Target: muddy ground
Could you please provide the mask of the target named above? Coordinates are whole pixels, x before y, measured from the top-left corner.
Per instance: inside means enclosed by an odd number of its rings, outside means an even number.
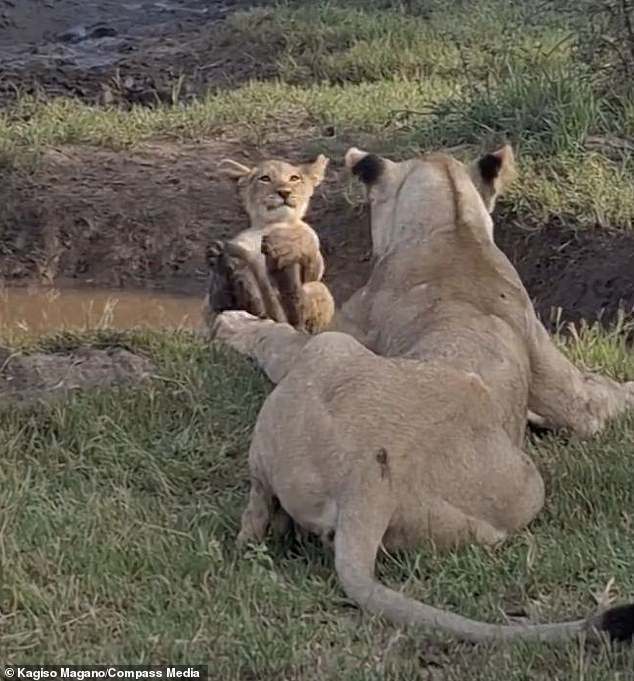
[[[232,86],[249,78],[265,76],[271,68],[270,62],[218,31],[225,17],[233,10],[257,4],[244,0],[0,0],[0,103],[12,101],[18,93],[49,96],[75,96],[92,103],[154,105],[158,102],[184,101],[215,86]]]
[[[268,154],[302,161],[301,141],[281,141],[267,148],[254,149],[227,138],[189,147],[165,142],[142,146],[130,153],[67,147],[49,152],[33,174],[5,174],[0,183],[0,277],[8,284],[33,282],[86,284],[121,287],[154,287],[203,296],[206,278],[205,253],[208,240],[233,234],[245,225],[233,188],[214,178],[216,161],[226,156],[249,162]],[[259,59],[217,29],[232,10],[256,4],[237,0],[0,0],[0,105],[22,91],[79,96],[90,101],[127,105],[189,97],[219,85],[234,85],[245,78],[265,75],[271,60]],[[634,309],[634,235],[610,234],[603,229],[578,231],[563,222],[536,227],[505,214],[503,204],[497,215],[496,239],[517,267],[543,318],[550,319],[552,308],[562,307],[562,320],[612,319],[619,306]],[[351,209],[338,190],[342,168],[334,158],[327,182],[317,192],[309,217],[322,237],[328,265],[327,279],[340,303],[366,279],[370,264],[363,256],[369,249],[367,216]]]

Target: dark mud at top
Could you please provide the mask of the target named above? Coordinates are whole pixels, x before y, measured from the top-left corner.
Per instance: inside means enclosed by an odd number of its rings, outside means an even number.
[[[226,3],[206,0],[0,0],[0,48],[28,48],[40,43],[70,43],[91,37],[91,31],[98,27],[111,29],[111,36],[136,36],[147,34],[149,28],[169,22],[178,21],[198,23],[221,16]],[[94,38],[105,37],[108,31],[103,31],[92,36]]]
[[[237,0],[0,0],[0,105],[14,100],[18,93],[53,96],[75,96],[92,103],[111,104],[152,104],[185,100],[216,85],[237,82],[257,72],[257,63],[243,55],[239,46],[224,45],[211,38],[210,31],[233,10],[248,4]]]

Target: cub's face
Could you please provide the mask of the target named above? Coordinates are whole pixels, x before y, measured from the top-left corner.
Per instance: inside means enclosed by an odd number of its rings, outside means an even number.
[[[312,163],[297,165],[278,160],[266,160],[251,169],[227,158],[220,163],[220,170],[223,175],[236,181],[245,208],[250,218],[251,226],[257,227],[272,223],[300,220],[304,217],[315,188],[322,182],[329,159],[321,155]]]

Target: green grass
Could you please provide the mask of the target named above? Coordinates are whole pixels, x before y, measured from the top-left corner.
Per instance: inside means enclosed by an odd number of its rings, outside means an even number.
[[[291,2],[235,13],[215,31],[219,52],[236,43],[271,63],[276,79],[249,83],[234,89],[218,89],[190,104],[156,108],[104,109],[66,100],[44,103],[26,99],[0,115],[0,158],[11,167],[53,145],[80,144],[125,148],[160,136],[193,142],[225,134],[259,145],[282,138],[302,139],[307,147],[340,155],[347,143],[365,143],[379,151],[402,157],[418,150],[465,145],[474,152],[508,138],[519,149],[522,177],[508,201],[509,209],[540,222],[564,212],[574,225],[630,228],[634,218],[633,169],[628,155],[615,159],[584,147],[587,135],[631,136],[634,100],[625,88],[606,89],[608,63],[585,57],[597,36],[589,35],[582,11],[571,11],[566,1],[535,6],[518,1],[478,0],[468,3],[441,3],[436,1],[347,3],[335,1]]]
[[[65,404],[0,415],[0,486],[2,493],[0,544],[0,646],[3,662],[100,662],[209,663],[213,679],[468,679],[633,679],[634,654],[630,650],[601,647],[521,645],[503,648],[462,646],[440,636],[400,631],[380,620],[364,617],[347,602],[336,580],[331,559],[316,542],[272,541],[241,554],[233,546],[248,491],[246,453],[257,411],[270,388],[263,376],[235,354],[207,346],[188,333],[102,333],[66,334],[21,342],[21,350],[69,351],[79,344],[120,345],[149,355],[157,365],[151,385],[78,394]],[[378,569],[382,580],[426,602],[497,622],[503,610],[522,609],[542,621],[584,615],[612,579],[612,594],[623,601],[634,596],[632,524],[634,445],[633,416],[621,420],[591,442],[569,444],[555,437],[531,441],[530,450],[548,483],[547,507],[532,526],[495,551],[475,547],[443,555],[430,548],[383,558]],[[594,328],[572,337],[566,347],[576,362],[621,378],[634,378],[634,358],[619,333],[608,335]]]
[[[251,430],[270,384],[248,363],[187,333],[91,333],[9,341],[23,350],[67,351],[80,344],[123,345],[153,358],[157,374],[149,385],[78,394],[65,403],[0,415],[0,662],[120,662],[209,663],[213,679],[353,679],[614,681],[634,679],[634,651],[603,647],[518,645],[502,648],[465,646],[440,637],[400,631],[380,620],[363,617],[346,600],[335,578],[332,560],[316,542],[272,541],[241,554],[233,546],[248,491],[246,456]],[[296,138],[308,148],[339,154],[348,143],[361,143],[398,158],[422,149],[462,145],[469,154],[508,137],[518,149],[522,175],[505,202],[507,208],[539,224],[558,214],[577,225],[631,228],[634,218],[634,180],[631,160],[585,149],[586,135],[634,136],[634,99],[610,74],[598,56],[588,57],[588,29],[564,1],[549,4],[494,0],[448,3],[438,0],[382,1],[297,2],[234,14],[218,30],[218,44],[237,42],[259,54],[270,53],[277,79],[212,92],[192,104],[121,111],[62,100],[39,102],[25,98],[0,115],[0,156],[6,169],[37,174],[39,157],[48,147],[77,144],[126,150],[148,140],[196,141],[228,135],[257,145]],[[429,603],[492,621],[502,621],[502,611],[521,609],[542,622],[585,615],[608,584],[619,600],[633,600],[634,417],[630,415],[585,444],[554,437],[530,439],[529,448],[547,482],[547,505],[534,524],[497,551],[476,547],[442,556],[429,547],[380,560],[381,580]],[[569,337],[565,348],[575,362],[622,379],[634,379],[634,358],[621,329],[609,334],[594,328]]]

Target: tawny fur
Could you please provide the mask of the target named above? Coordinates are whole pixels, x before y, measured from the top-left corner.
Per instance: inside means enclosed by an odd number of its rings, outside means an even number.
[[[276,525],[286,513],[296,524],[334,544],[336,570],[347,594],[370,612],[386,616],[395,623],[423,625],[473,642],[514,638],[560,640],[601,628],[616,636],[631,636],[634,617],[628,608],[572,622],[543,625],[504,625],[479,622],[425,605],[380,584],[374,577],[375,558],[381,544],[388,550],[410,548],[431,540],[439,547],[456,547],[469,542],[496,544],[528,524],[544,506],[544,485],[536,466],[522,448],[528,407],[556,426],[568,428],[581,436],[590,436],[627,408],[634,407],[634,383],[620,384],[601,376],[581,373],[557,350],[539,320],[515,269],[493,242],[493,224],[486,205],[493,206],[505,168],[476,188],[470,169],[450,157],[437,155],[396,163],[351,149],[346,156],[347,165],[368,183],[376,261],[368,282],[344,306],[336,323],[347,332],[327,332],[310,339],[284,324],[258,320],[243,313],[225,313],[217,319],[217,337],[256,360],[277,386],[263,405],[256,424],[249,455],[251,490],[239,537],[240,542],[263,540],[278,502]]]
[[[215,291],[235,288],[245,295],[234,295],[233,306],[258,316],[291,323],[294,327],[314,332],[324,329],[330,322],[334,313],[334,302],[329,290],[323,283],[324,263],[317,234],[303,219],[315,188],[322,182],[328,162],[321,154],[313,163],[298,165],[276,160],[268,160],[251,169],[227,158],[220,163],[220,173],[236,181],[246,211],[250,220],[250,227],[237,235],[225,245],[224,262],[212,266],[209,293],[207,297],[207,321],[212,324],[216,312],[231,308],[213,306],[212,301],[222,299]],[[255,299],[264,304],[264,314],[259,306],[251,307]],[[228,282],[218,271],[231,272]]]

